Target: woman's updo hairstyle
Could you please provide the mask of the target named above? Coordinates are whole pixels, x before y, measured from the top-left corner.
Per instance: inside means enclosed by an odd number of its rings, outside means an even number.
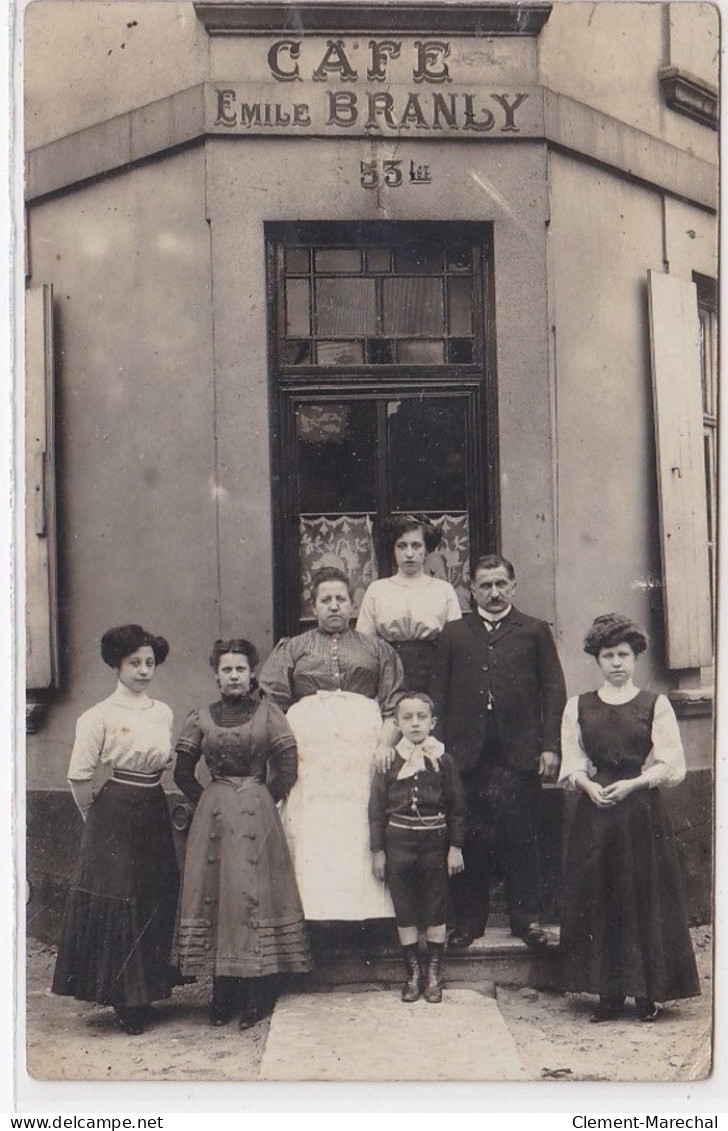
[[[323,566],[313,572],[310,585],[312,602],[316,602],[320,586],[326,582],[339,582],[345,585],[350,599],[352,599],[352,592],[350,582],[346,574],[340,569],[334,566]]]
[[[102,636],[100,648],[103,661],[112,668],[118,669],[123,660],[134,653],[140,648],[147,645],[152,648],[156,665],[162,664],[169,653],[169,645],[165,637],[153,635],[138,624],[128,624],[109,629]]]
[[[259,662],[259,654],[254,644],[245,638],[228,638],[226,639],[218,639],[214,642],[209,659],[210,668],[217,672],[221,656],[227,653],[232,653],[246,656],[252,672],[256,668]]]
[[[382,523],[378,540],[381,552],[390,560],[394,561],[394,548],[397,541],[406,533],[419,530],[422,534],[425,545],[426,553],[431,553],[439,546],[442,540],[442,534],[425,515],[396,515],[388,516]]]
[[[586,653],[598,658],[601,649],[614,647],[622,643],[628,643],[636,656],[647,650],[648,639],[645,633],[638,625],[625,615],[614,612],[600,615],[595,619],[584,640],[583,648]]]

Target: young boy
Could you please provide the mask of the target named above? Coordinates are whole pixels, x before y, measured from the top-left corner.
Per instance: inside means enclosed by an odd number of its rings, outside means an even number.
[[[395,910],[398,933],[408,977],[401,994],[403,1002],[415,1002],[423,992],[426,1002],[437,1003],[442,1001],[441,962],[446,933],[448,898],[448,877],[464,870],[462,849],[466,818],[465,795],[457,767],[438,740],[430,735],[436,723],[431,697],[421,692],[405,692],[396,707],[395,718],[402,735],[391,768],[373,775],[369,805],[370,843],[373,875],[380,881],[387,881]],[[418,924],[425,926],[427,945],[427,965],[424,982],[418,959]]]

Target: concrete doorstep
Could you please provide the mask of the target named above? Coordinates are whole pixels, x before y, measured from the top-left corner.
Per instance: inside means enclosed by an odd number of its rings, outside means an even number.
[[[399,985],[396,989],[287,995],[279,999],[273,1014],[263,1056],[259,1079],[271,1081],[463,1081],[518,1080],[526,1078],[515,1044],[494,998],[471,988],[445,988],[442,1004],[434,1005],[421,1000],[412,1004],[401,1003]]]

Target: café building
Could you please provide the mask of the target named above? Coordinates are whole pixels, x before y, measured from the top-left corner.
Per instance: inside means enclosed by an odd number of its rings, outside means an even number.
[[[266,656],[277,640],[311,625],[310,574],[320,563],[343,562],[359,601],[368,583],[388,568],[377,553],[377,526],[389,512],[424,512],[441,525],[443,541],[427,568],[452,582],[467,608],[469,562],[484,552],[501,551],[516,564],[519,606],[551,623],[572,694],[595,686],[594,662],[580,648],[593,616],[617,608],[645,625],[652,644],[639,669],[642,684],[670,695],[679,717],[690,773],[670,798],[697,922],[710,913],[717,447],[717,9],[705,3],[283,3],[36,0],[24,12],[25,262],[25,462],[27,867],[31,931],[53,938],[81,828],[65,779],[77,715],[112,690],[98,644],[108,626],[135,620],[170,639],[170,658],[157,674],[156,693],[173,708],[178,729],[189,709],[214,694],[206,659],[215,636],[246,634]],[[556,886],[564,795],[550,790],[544,810]]]

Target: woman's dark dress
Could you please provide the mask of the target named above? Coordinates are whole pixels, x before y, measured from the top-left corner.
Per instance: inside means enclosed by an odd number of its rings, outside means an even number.
[[[306,972],[312,965],[302,909],[286,840],[276,806],[296,781],[296,745],[282,712],[274,705],[249,698],[242,704],[218,703],[189,715],[177,745],[178,759],[175,781],[192,802],[197,804],[187,844],[176,951],[182,974],[250,978],[286,972]],[[213,779],[203,791],[194,777],[194,765],[203,754]]]
[[[598,809],[584,793],[579,799],[568,842],[560,948],[564,989],[572,991],[623,995],[663,1001],[700,995],[700,986],[688,927],[677,852],[670,822],[658,788],[648,788],[636,791],[610,809]],[[620,704],[605,704],[595,691],[578,697],[578,719],[585,752],[597,771],[594,780],[603,785],[639,775],[652,747],[652,722],[657,695],[641,690],[633,700]]]

